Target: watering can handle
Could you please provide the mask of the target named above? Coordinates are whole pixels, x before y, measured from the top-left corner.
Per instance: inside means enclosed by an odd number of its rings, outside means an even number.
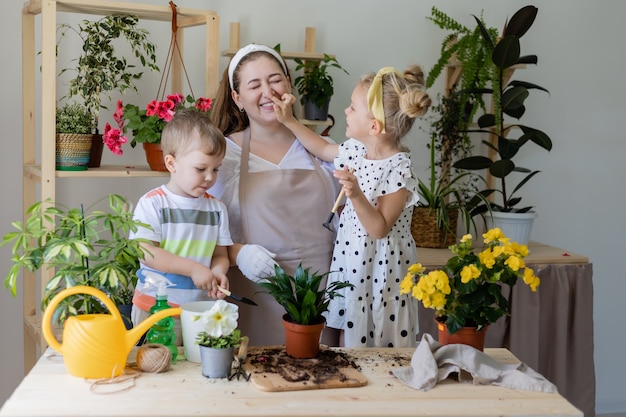
[[[62,300],[71,295],[80,294],[87,294],[95,297],[104,304],[111,314],[119,320],[122,320],[121,314],[109,297],[103,292],[93,287],[87,286],[74,286],[60,291],[50,302],[46,308],[42,317],[42,331],[45,339],[52,348],[58,352],[62,353],[62,347],[53,334],[51,328],[52,317],[57,306]]]

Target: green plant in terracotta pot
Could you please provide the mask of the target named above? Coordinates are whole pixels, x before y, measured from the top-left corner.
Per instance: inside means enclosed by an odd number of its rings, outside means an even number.
[[[499,229],[494,227],[483,234],[484,247],[479,251],[474,247],[472,234],[464,235],[457,244],[450,247],[452,255],[445,264],[445,268],[426,272],[425,268],[419,263],[410,266],[406,275],[400,284],[400,294],[410,294],[428,308],[436,310],[437,319],[449,334],[453,335],[465,327],[471,327],[478,332],[495,322],[502,316],[510,314],[510,306],[508,300],[502,293],[502,286],[513,287],[519,278],[535,292],[541,281],[535,274],[532,268],[525,266],[524,259],[528,254],[528,246],[512,241]]]
[[[289,355],[295,357],[315,357],[319,352],[319,342],[321,333],[325,323],[325,317],[321,314],[327,311],[330,299],[341,296],[340,289],[354,287],[350,283],[343,281],[334,281],[326,286],[326,278],[329,273],[310,272],[310,268],[305,268],[300,262],[293,275],[289,275],[280,265],[275,265],[274,274],[266,277],[257,283],[284,308],[286,313],[283,317],[283,323],[286,329],[286,348]],[[303,348],[302,353],[298,353],[297,347],[290,337],[289,329],[302,327],[314,326],[312,328],[299,330],[305,337],[309,343],[308,347]]]

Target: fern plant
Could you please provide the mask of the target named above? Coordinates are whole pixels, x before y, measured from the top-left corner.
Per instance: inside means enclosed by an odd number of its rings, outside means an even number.
[[[485,88],[494,77],[493,66],[491,62],[491,52],[487,43],[478,27],[471,29],[452,18],[444,12],[433,6],[431,10],[431,17],[426,17],[440,28],[449,32],[444,38],[441,45],[441,53],[439,59],[429,72],[426,79],[426,87],[430,89],[441,74],[446,65],[453,61],[453,56],[461,67],[460,85],[451,86],[451,91],[445,92],[449,96],[460,90],[476,89]],[[466,130],[478,108],[485,110],[485,104],[482,97],[463,94],[460,98],[460,107],[464,111],[458,115],[457,120],[461,127],[461,131]],[[498,33],[497,29],[484,26],[488,34],[493,40],[497,39]],[[480,18],[482,22],[482,11]]]

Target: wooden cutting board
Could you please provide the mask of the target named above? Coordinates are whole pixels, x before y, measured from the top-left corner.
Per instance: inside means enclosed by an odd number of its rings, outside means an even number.
[[[250,375],[250,381],[257,390],[273,392],[337,388],[358,387],[367,385],[367,379],[359,370],[357,365],[347,354],[323,349],[318,358],[310,359],[295,359],[288,356],[285,351],[284,346],[273,346],[269,347],[250,347],[244,368]]]

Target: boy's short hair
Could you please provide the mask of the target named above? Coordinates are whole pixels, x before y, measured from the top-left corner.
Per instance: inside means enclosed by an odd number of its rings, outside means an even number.
[[[208,113],[192,108],[178,110],[171,121],[166,124],[163,130],[161,138],[161,145],[164,155],[169,155],[178,156],[183,155],[190,151],[198,149],[208,155],[224,156],[226,151],[226,142],[222,133],[211,121]],[[191,133],[196,130],[201,141],[193,140]]]

